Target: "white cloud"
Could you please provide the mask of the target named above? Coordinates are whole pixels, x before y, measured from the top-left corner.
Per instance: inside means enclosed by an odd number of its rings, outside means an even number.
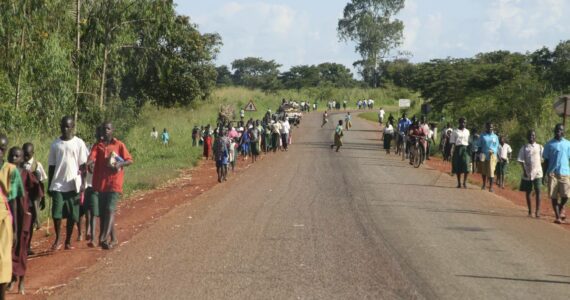
[[[222,7],[221,13],[223,16],[230,17],[242,11],[243,11],[244,7],[238,3],[236,2],[231,2],[224,4]]]

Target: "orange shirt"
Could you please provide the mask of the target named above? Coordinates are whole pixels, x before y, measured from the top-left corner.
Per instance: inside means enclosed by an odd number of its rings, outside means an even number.
[[[122,142],[115,138],[108,144],[102,141],[96,144],[92,147],[89,157],[89,160],[95,161],[92,185],[94,190],[98,192],[115,192],[122,193],[123,189],[124,173],[124,168],[116,172],[109,164],[109,159],[112,152],[114,152],[126,161],[132,161],[132,158],[126,147]]]

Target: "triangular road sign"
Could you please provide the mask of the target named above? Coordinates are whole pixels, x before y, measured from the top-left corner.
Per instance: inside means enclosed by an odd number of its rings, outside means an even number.
[[[248,104],[245,106],[244,110],[247,111],[257,111],[256,107],[252,100],[250,100]]]

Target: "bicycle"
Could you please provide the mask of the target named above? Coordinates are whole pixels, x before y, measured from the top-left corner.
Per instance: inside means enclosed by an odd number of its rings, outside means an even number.
[[[410,151],[410,162],[414,167],[415,168],[419,168],[419,167],[423,162],[425,158],[425,150],[422,142],[424,137],[412,136],[410,138],[410,144],[412,145]]]

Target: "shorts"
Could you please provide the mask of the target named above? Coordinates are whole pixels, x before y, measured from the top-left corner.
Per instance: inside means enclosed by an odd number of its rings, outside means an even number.
[[[90,187],[85,190],[85,195],[84,204],[83,206],[88,210],[92,211],[92,215],[97,217],[100,215],[99,208],[99,196],[97,192],[96,192]]]
[[[499,161],[496,166],[496,174],[499,175],[505,175],[508,167],[508,165],[507,161]]]
[[[540,190],[542,183],[542,178],[536,178],[533,180],[528,180],[522,179],[520,185],[519,190],[525,192],[532,192],[534,188],[534,190],[535,192]]]
[[[117,203],[120,197],[120,193],[116,192],[98,192],[99,208],[99,212],[103,213],[106,212],[114,212],[116,209]]]
[[[549,197],[552,199],[558,199],[558,197],[564,198],[568,198],[570,194],[570,177],[561,175],[549,174],[548,177],[548,187]]]
[[[69,192],[65,192],[51,191],[52,201],[53,199],[52,211],[52,215],[53,219],[70,219],[78,223],[79,218],[80,208],[80,201],[79,194],[74,191]]]

